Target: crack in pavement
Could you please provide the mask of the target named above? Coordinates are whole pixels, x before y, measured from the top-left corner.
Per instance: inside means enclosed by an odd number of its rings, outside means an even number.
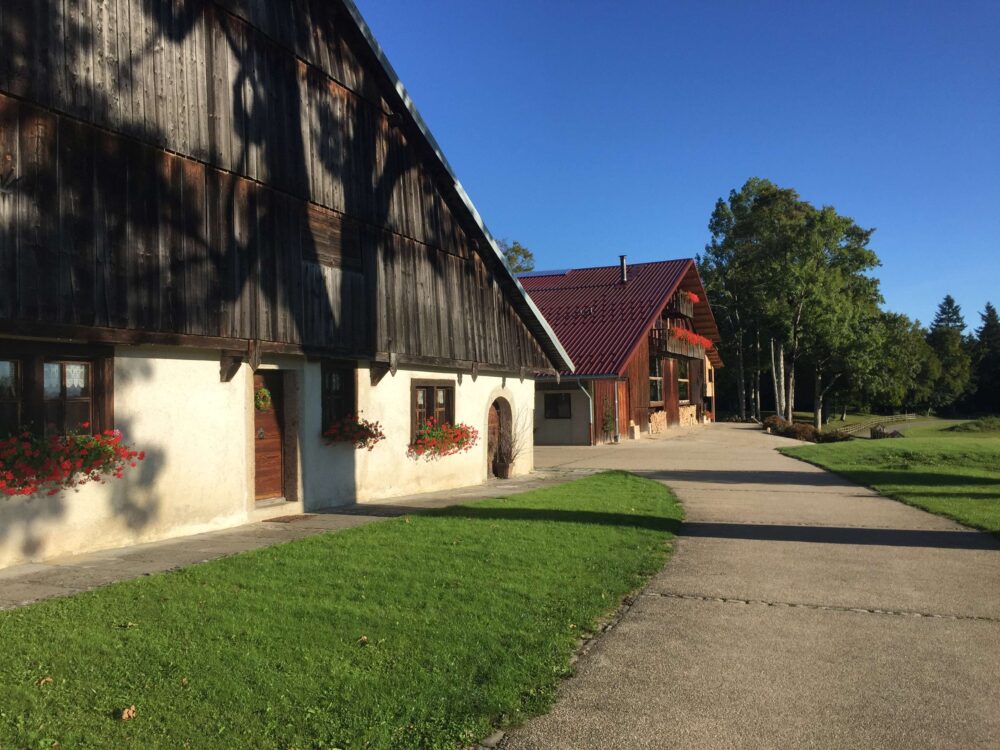
[[[958,621],[976,621],[1000,624],[1000,617],[932,613],[913,610],[905,610],[825,605],[800,602],[784,602],[764,600],[676,593],[645,591],[642,596],[672,599],[746,605],[762,605],[771,607],[794,608],[890,616],[910,617]]]

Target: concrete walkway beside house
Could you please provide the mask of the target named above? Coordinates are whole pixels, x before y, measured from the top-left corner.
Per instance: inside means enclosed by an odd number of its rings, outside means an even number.
[[[577,664],[577,674],[563,685],[554,711],[508,733],[499,746],[508,750],[637,750],[667,748],[993,748],[1000,739],[1000,545],[994,538],[883,497],[824,471],[776,453],[775,447],[794,443],[739,424],[675,431],[666,438],[598,448],[539,448],[535,457],[539,467],[628,469],[671,485],[685,505],[686,517],[674,556],[623,617]]]
[[[0,570],[0,611],[54,597],[70,595],[119,581],[162,572],[250,550],[282,543],[318,534],[334,532],[386,519],[483,499],[501,497],[554,485],[594,473],[588,469],[546,469],[525,476],[452,490],[398,497],[379,503],[366,503],[318,512],[286,516],[218,531],[86,554],[58,558],[41,563],[26,564]]]

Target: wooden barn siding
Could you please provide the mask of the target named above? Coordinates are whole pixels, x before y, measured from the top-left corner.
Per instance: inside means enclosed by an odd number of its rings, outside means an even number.
[[[606,442],[604,427],[605,403],[610,404],[613,413],[615,401],[615,395],[618,381],[610,379],[591,380],[592,385],[594,404],[594,444],[600,444]]]
[[[629,417],[643,432],[648,431],[650,403],[649,398],[649,346],[641,345],[627,364],[625,372],[629,391],[629,401],[631,412]],[[627,421],[622,429],[627,429]]]
[[[678,371],[676,358],[665,358],[663,363],[664,381],[664,410],[667,415],[667,423],[672,426],[679,424],[679,392],[677,378]]]
[[[165,0],[147,15],[148,0],[13,0],[0,6],[0,89],[43,106],[37,107],[4,96],[0,101],[0,174],[10,169],[23,178],[16,195],[0,199],[0,279],[0,317],[39,322],[102,326],[251,339],[315,346],[339,352],[389,352],[502,366],[548,368],[547,359],[455,219],[428,163],[392,119],[380,92],[382,72],[365,67],[353,50],[361,46],[331,4],[312,0],[200,3],[189,17]]]

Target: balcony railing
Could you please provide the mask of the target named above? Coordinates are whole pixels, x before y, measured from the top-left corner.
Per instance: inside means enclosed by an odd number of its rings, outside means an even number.
[[[705,359],[705,348],[670,336],[670,328],[653,328],[649,333],[650,356],[657,357],[665,357],[673,355],[697,359]]]
[[[694,304],[689,295],[686,291],[678,290],[671,298],[666,307],[664,313],[664,317],[684,317],[691,320],[694,316]]]

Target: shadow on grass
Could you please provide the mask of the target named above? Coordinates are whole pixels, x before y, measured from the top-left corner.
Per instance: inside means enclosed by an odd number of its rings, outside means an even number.
[[[831,468],[823,472],[732,470],[719,470],[635,471],[635,475],[666,482],[677,481],[732,485],[744,484],[753,485],[773,485],[784,488],[805,487],[827,487],[840,488],[860,485],[870,487],[876,484],[895,484],[918,485],[929,487],[962,485],[1000,487],[1000,478],[970,476],[954,473],[912,472],[902,468],[894,470],[843,470],[843,475],[834,473]],[[802,459],[811,465],[820,466],[808,459]],[[1000,488],[996,495],[1000,496]]]
[[[759,524],[698,523],[683,523],[680,529],[679,536],[709,538],[858,545],[1000,551],[1000,541],[987,534],[974,531],[919,530],[775,525]]]
[[[420,515],[425,517],[462,518],[477,520],[531,521],[591,524],[649,529],[676,534],[681,524],[681,520],[662,516],[578,510],[482,507],[477,505],[457,505],[437,508],[407,504],[370,504],[366,503],[317,511],[318,515],[326,513],[345,515],[368,516],[384,518],[396,518],[409,515]]]
[[[521,521],[532,521],[589,524],[637,528],[641,528],[676,534],[681,526],[681,520],[661,516],[576,510],[483,507],[471,506],[455,506],[426,512],[425,516],[482,520]]]

